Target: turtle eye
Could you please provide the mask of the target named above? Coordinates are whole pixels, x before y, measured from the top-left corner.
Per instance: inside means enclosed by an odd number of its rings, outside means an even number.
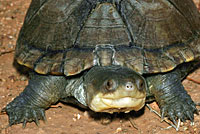
[[[143,80],[137,80],[136,85],[137,83],[138,90],[144,90],[144,88],[145,84]]]
[[[108,90],[114,90],[116,87],[116,82],[114,80],[110,79],[111,80],[107,80],[105,83],[105,88]]]

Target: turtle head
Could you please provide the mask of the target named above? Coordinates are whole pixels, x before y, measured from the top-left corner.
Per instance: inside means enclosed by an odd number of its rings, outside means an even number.
[[[100,66],[96,66],[91,69],[87,73],[84,78],[84,88],[86,91],[86,102],[90,109],[96,112],[106,112],[110,113],[117,112],[128,112],[132,110],[138,111],[139,110],[143,107],[145,103],[146,93],[146,87],[147,89],[146,83],[144,79],[141,75],[134,71],[130,69],[124,67],[118,66],[108,66],[104,67]]]

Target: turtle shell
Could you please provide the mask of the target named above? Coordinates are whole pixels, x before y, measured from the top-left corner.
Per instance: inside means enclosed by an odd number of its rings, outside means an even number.
[[[192,0],[153,0],[139,0],[75,0],[33,0],[29,8],[17,42],[15,57],[18,63],[31,68],[41,74],[64,74],[67,76],[77,74],[84,70],[96,65],[106,66],[113,65],[118,65],[125,66],[134,70],[141,74],[146,73],[151,73],[166,72],[172,70],[178,65],[184,62],[188,62],[200,57],[200,15]]]

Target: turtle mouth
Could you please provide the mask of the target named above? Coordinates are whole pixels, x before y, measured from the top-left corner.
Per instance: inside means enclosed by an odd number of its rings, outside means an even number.
[[[97,94],[92,100],[89,106],[90,108],[91,109],[96,112],[105,112],[109,113],[118,112],[123,112],[127,113],[133,110],[137,111],[141,109],[145,104],[145,94],[140,94],[139,97],[136,98],[131,96],[127,96],[119,98],[113,98],[115,97],[110,98],[110,97],[108,98],[104,96],[101,95],[103,94]]]

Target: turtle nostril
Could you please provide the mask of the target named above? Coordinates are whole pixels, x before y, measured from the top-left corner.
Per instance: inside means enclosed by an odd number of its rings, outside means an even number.
[[[125,87],[127,91],[128,90],[129,91],[133,91],[134,90],[134,86],[132,82],[127,82]]]

